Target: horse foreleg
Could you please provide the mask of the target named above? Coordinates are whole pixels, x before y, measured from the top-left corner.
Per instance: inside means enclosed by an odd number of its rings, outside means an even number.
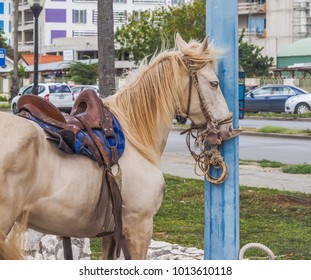
[[[133,224],[128,224],[124,223],[123,231],[125,236],[125,245],[132,260],[141,260],[146,259],[147,254],[150,243],[152,237],[153,229],[153,217],[145,218],[143,220]]]
[[[139,223],[134,226],[133,225],[129,226],[124,225],[124,230],[123,230],[125,237],[121,246],[124,256],[128,258],[127,254],[133,260],[140,260],[145,259],[147,254],[149,245],[152,237],[152,231],[153,225],[152,221],[143,221]],[[102,237],[102,259],[106,260],[111,259],[116,259],[115,253],[111,258],[110,252],[110,248],[113,241],[112,237],[106,236],[108,237]]]

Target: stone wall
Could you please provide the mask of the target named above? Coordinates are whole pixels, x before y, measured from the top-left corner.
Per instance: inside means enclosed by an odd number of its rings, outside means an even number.
[[[23,249],[25,252],[25,259],[32,260],[64,260],[63,247],[63,242],[61,237],[53,235],[46,235],[32,230],[28,230],[25,234],[23,245]],[[71,238],[73,257],[74,260],[88,260],[91,258],[90,241],[88,238],[81,239],[77,238]]]

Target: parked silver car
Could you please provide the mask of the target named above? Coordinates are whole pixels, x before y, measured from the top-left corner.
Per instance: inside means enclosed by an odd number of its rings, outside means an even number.
[[[75,99],[77,99],[77,98],[80,94],[80,93],[86,89],[90,89],[94,90],[97,94],[99,97],[99,87],[96,85],[79,85],[71,87],[71,89],[74,95]]]
[[[66,112],[70,111],[73,105],[75,99],[73,94],[70,88],[67,84],[63,83],[39,83],[38,88],[38,96],[42,97],[50,102],[55,106],[62,111]],[[32,94],[33,86],[34,85],[30,85],[22,88],[19,92],[17,96],[12,99],[11,106],[12,111],[15,115],[17,112],[17,102],[20,97],[24,95]]]
[[[302,94],[304,95],[299,95],[291,97],[285,101],[285,112],[287,113],[291,113],[302,114],[310,110],[311,106],[311,94]]]

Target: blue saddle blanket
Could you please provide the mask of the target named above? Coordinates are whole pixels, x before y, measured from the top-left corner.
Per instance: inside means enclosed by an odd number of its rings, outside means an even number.
[[[123,131],[121,126],[119,122],[116,117],[112,114],[113,120],[113,128],[116,138],[112,137],[105,137],[101,129],[93,129],[93,131],[100,139],[105,148],[110,159],[111,157],[111,148],[117,146],[118,158],[122,157],[125,147],[125,139]],[[91,137],[87,131],[81,130],[76,136],[75,141],[73,145],[73,153],[85,155],[92,159],[96,161],[96,159],[92,153],[88,148],[83,145],[83,139],[86,137],[92,141],[93,141]],[[58,128],[50,124],[47,124],[33,116],[31,116],[30,119],[35,122],[46,131],[51,131],[57,134],[61,129]],[[72,146],[72,144],[66,143]]]

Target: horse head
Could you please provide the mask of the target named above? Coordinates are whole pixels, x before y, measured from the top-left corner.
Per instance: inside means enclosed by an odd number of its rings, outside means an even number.
[[[183,69],[188,77],[183,85],[184,92],[187,93],[182,95],[181,107],[181,114],[189,118],[192,122],[192,127],[197,128],[207,128],[210,132],[207,139],[210,144],[215,144],[219,142],[219,140],[225,140],[231,137],[232,131],[232,115],[229,111],[228,107],[221,90],[216,72],[216,57],[213,53],[212,49],[208,48],[208,41],[207,36],[201,44],[197,43],[186,43],[178,33],[176,39],[177,46],[182,55]]]

